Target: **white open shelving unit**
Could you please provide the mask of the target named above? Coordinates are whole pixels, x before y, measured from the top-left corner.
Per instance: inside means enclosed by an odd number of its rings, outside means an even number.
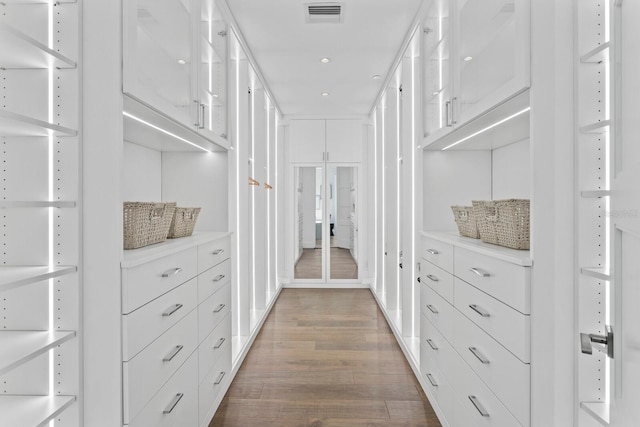
[[[79,405],[74,404],[78,399],[80,387],[80,245],[80,199],[79,75],[78,65],[79,41],[79,7],[76,1],[51,2],[43,0],[10,0],[0,3],[0,70],[2,105],[0,109],[0,137],[3,187],[0,196],[0,211],[3,249],[0,255],[0,305],[3,314],[0,320],[0,424],[8,426],[42,426],[55,419],[57,426],[79,426]]]

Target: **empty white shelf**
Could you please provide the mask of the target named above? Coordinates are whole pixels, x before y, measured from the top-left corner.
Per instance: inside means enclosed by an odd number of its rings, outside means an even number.
[[[51,349],[71,339],[76,335],[75,331],[57,331],[53,332],[45,331],[0,331],[0,376],[29,361]]]
[[[580,406],[583,410],[594,418],[598,422],[604,426],[609,426],[609,421],[610,417],[609,411],[609,407],[606,403],[602,402],[581,402]]]
[[[61,126],[37,119],[8,111],[4,110],[0,110],[0,135],[5,136],[48,136],[51,134],[61,136],[73,136],[77,135],[77,131],[72,129]],[[0,52],[2,48],[0,42]]]
[[[608,48],[612,45],[610,42],[606,42],[588,52],[580,58],[580,63],[599,63],[604,61],[608,56],[609,52]]]
[[[4,395],[0,397],[0,414],[2,414],[2,426],[36,426],[34,427],[48,426],[49,421],[55,418],[75,402],[75,396],[18,396]]]
[[[587,191],[581,191],[581,197],[586,198],[595,198],[606,197],[610,195],[610,191],[608,190],[589,190]]]
[[[0,201],[0,209],[21,208],[38,208],[42,207],[65,208],[72,208],[76,207],[76,201]]]
[[[580,127],[580,131],[583,133],[602,133],[608,131],[609,127],[611,123],[610,119],[597,122],[593,123]]]
[[[581,274],[598,279],[603,280],[609,281],[612,280],[611,274],[603,268],[581,268]]]
[[[6,23],[0,23],[0,67],[8,69],[17,69],[21,68],[34,69],[54,67],[55,68],[76,68],[76,62],[49,48],[45,45]]]
[[[77,266],[57,266],[53,267],[43,266],[2,266],[0,269],[0,291],[4,291],[18,287],[27,285],[53,278],[71,274],[77,271]]]

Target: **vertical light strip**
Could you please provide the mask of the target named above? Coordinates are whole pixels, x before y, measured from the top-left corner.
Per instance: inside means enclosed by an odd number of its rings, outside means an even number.
[[[386,306],[386,257],[385,253],[387,249],[386,232],[386,129],[385,125],[386,119],[386,93],[382,100],[381,129],[381,136],[382,140],[381,147],[381,160],[382,178],[381,182],[382,194],[382,203],[381,207],[382,215],[382,288],[383,301]]]
[[[251,282],[253,300],[252,298],[252,307],[253,313],[255,313],[256,307],[256,246],[255,201],[255,185],[250,187],[252,204],[251,212],[252,256],[251,262],[252,274]],[[250,96],[251,100],[250,104],[251,124],[251,175],[255,180],[255,163],[256,159],[255,146],[255,88],[252,88]]]
[[[49,201],[54,201],[54,136],[52,132],[49,132],[48,139],[48,197]],[[50,58],[48,70],[48,119],[49,123],[53,123],[54,119],[54,66]],[[54,267],[54,208],[50,207],[48,210],[48,263],[49,267]],[[48,279],[48,314],[49,332],[52,333],[55,328],[54,285],[55,279]],[[55,349],[50,349],[48,356],[48,392],[49,396],[55,396]],[[54,2],[52,0],[48,2],[48,48],[53,50],[54,30]],[[56,421],[51,419],[49,426],[53,427]]]
[[[417,92],[415,84],[415,72],[416,62],[414,53],[411,60],[411,142],[410,146],[411,164],[411,222],[410,226],[411,232],[411,249],[410,253],[411,279],[411,337],[416,336],[416,321],[415,304],[414,302],[416,297],[415,292],[416,283],[415,270],[415,255],[416,251],[415,238],[416,233],[415,206],[415,200],[416,196],[415,191],[415,182],[416,178],[415,173],[416,141],[416,136],[415,132],[416,126],[415,120],[416,114],[415,96]]]
[[[608,53],[605,57],[604,65],[605,69],[605,120],[612,119],[610,110],[611,106],[610,102],[613,91],[611,89],[611,63],[609,59],[614,49],[610,47]],[[611,131],[603,133],[605,148],[605,189],[610,191],[611,165],[611,159],[610,155],[611,147]],[[611,226],[610,215],[604,215],[605,219],[605,271],[611,272]],[[605,325],[612,325],[612,311],[611,290],[612,282],[608,280],[605,284]],[[605,358],[605,404],[609,406],[611,393],[611,358]],[[605,42],[611,41],[610,24],[610,1],[604,1],[605,13],[604,12],[605,29]],[[610,212],[610,196],[604,197],[605,205],[605,212]]]
[[[213,94],[213,56],[214,52],[211,52],[208,58],[208,92],[207,96],[209,104],[209,111],[208,130],[213,130],[213,101],[214,103]],[[213,48],[213,16],[209,15],[208,20],[208,38],[209,44],[208,48]],[[200,124],[203,126],[205,124]]]
[[[443,65],[442,50],[439,48],[437,53],[438,57],[438,65],[439,83],[438,88],[439,122],[439,128],[443,128],[444,126],[443,107],[442,109],[444,99],[443,80]],[[441,14],[438,19],[438,43],[441,44],[443,36],[442,33],[442,18]]]
[[[374,174],[374,252],[373,260],[374,262],[374,280],[376,294],[378,293],[378,289],[381,279],[378,275],[379,238],[378,211],[379,207],[378,202],[378,193],[379,189],[378,170],[378,122],[377,120],[379,105],[373,113],[374,131],[374,168],[373,166]]]
[[[400,90],[396,90],[396,147],[397,151],[396,190],[396,222],[397,242],[396,253],[394,256],[400,256],[402,239],[401,228],[401,204],[402,180],[401,181],[402,166],[401,129],[402,131],[401,120],[401,94]],[[402,291],[401,287],[402,283],[402,276],[400,266],[396,267],[396,310],[400,311],[401,307],[401,299]],[[402,76],[400,72],[398,76]],[[399,88],[401,85],[399,81]]]
[[[235,122],[236,126],[235,135],[235,141],[236,145],[235,149],[236,171],[236,228],[236,264],[237,270],[236,275],[237,291],[237,328],[239,336],[242,331],[241,326],[242,313],[241,306],[241,294],[240,289],[241,285],[240,278],[241,278],[240,271],[241,260],[240,251],[241,234],[240,219],[240,185],[241,181],[240,172],[240,159],[241,155],[240,148],[240,54],[237,39],[235,44],[236,56],[236,117]]]
[[[274,216],[275,229],[274,230],[275,269],[274,270],[275,288],[277,291],[279,284],[278,286],[279,252],[279,238],[278,240],[279,232],[278,228],[279,216],[279,188],[278,175],[279,171],[278,166],[278,154],[279,136],[278,132],[279,128],[279,112],[274,108],[274,182],[273,187],[275,203]]]
[[[267,222],[266,226],[267,230],[267,243],[266,247],[267,263],[267,305],[271,294],[271,232],[270,228],[271,222],[270,220],[271,216],[271,207],[269,190],[265,188],[266,192],[267,216]],[[266,164],[266,176],[265,181],[270,182],[270,164],[271,142],[270,128],[271,114],[271,107],[269,98],[265,96],[267,114],[266,115],[266,122],[267,127],[266,131],[267,137]]]

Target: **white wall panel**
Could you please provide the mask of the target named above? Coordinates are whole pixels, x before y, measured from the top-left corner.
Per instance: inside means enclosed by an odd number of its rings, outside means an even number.
[[[123,201],[129,201],[157,202],[162,200],[162,153],[158,151],[136,144],[125,141],[123,145],[124,149],[123,158],[123,182],[126,183],[123,187]]]
[[[531,177],[530,144],[528,139],[493,150],[493,164],[492,171],[493,199],[497,200],[501,199],[516,198],[529,199],[531,192]]]

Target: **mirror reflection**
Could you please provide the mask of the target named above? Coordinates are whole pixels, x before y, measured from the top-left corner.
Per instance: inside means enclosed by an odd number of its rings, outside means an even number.
[[[323,172],[323,167],[295,167],[294,176],[296,192],[294,200],[296,225],[295,223],[295,258],[294,278],[299,279],[323,279],[323,213],[324,207],[322,194]]]
[[[329,195],[328,195],[330,235],[329,239],[330,251],[329,258],[330,262],[329,279],[344,279],[353,280],[358,279],[357,250],[357,218],[356,214],[357,176],[357,169],[353,167],[340,167],[330,166],[328,170]]]

